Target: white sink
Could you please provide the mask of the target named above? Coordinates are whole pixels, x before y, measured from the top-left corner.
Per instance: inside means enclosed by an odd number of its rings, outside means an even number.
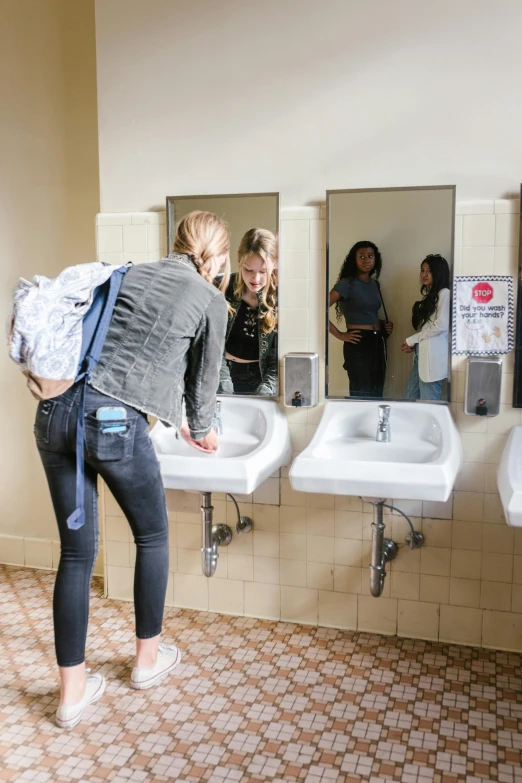
[[[462,449],[458,432],[447,406],[425,403],[392,402],[390,420],[391,442],[385,443],[376,441],[379,401],[328,401],[322,419],[310,444],[294,461],[290,471],[290,481],[293,489],[305,492],[360,496],[370,498],[394,498],[433,501],[445,501],[449,497],[462,461]]]
[[[497,484],[507,523],[511,526],[522,527],[522,424],[512,428],[510,435],[504,448],[498,469],[497,478]]]
[[[151,438],[160,463],[163,482],[166,488],[210,492],[222,492],[234,494],[249,494],[281,466],[289,463],[291,454],[290,438],[286,419],[275,401],[245,398],[225,397],[221,398],[221,416],[223,432],[219,437],[219,448],[215,454],[205,454],[194,449],[181,439],[177,439],[175,430],[164,426],[160,421],[151,430]]]

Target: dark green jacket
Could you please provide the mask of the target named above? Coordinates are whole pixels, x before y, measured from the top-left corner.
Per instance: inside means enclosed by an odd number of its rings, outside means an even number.
[[[263,333],[261,329],[258,329],[259,339],[259,364],[262,381],[255,393],[259,395],[277,396],[279,391],[278,386],[278,364],[277,331],[275,330],[268,334]],[[233,292],[237,273],[232,273],[225,295],[227,301],[235,308],[233,312],[229,314],[225,342],[225,346],[230,334],[239,309],[239,303],[234,299]],[[221,367],[219,393],[234,393],[233,385],[224,352]],[[258,312],[260,317],[266,311],[263,307],[261,299],[261,291],[257,295],[259,306]]]

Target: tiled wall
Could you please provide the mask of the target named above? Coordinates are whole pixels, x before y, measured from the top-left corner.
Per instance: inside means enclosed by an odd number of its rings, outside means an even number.
[[[389,565],[384,595],[377,599],[369,595],[369,574],[371,509],[358,498],[297,493],[290,488],[286,469],[241,503],[241,511],[254,519],[254,531],[234,536],[229,548],[222,547],[216,576],[209,580],[201,575],[199,495],[168,491],[171,561],[167,603],[184,607],[338,627],[522,651],[522,531],[511,529],[505,524],[496,486],[496,468],[510,428],[522,420],[522,410],[512,409],[513,355],[504,358],[501,415],[486,420],[463,415],[465,359],[454,358],[452,410],[461,433],[465,462],[449,504],[398,502],[426,537],[425,547],[413,552],[404,543],[407,527],[400,516],[386,515],[387,532],[400,545],[397,559]],[[318,351],[324,366],[325,236],[324,208],[308,207],[281,211],[281,355],[295,350]],[[457,204],[455,270],[457,274],[510,274],[517,277],[519,202],[514,200],[492,200]],[[97,224],[98,258],[112,262],[156,260],[165,249],[165,213],[99,214]],[[105,512],[102,516],[105,540],[107,590],[110,597],[132,599],[134,549],[126,521],[108,492],[104,492]],[[321,406],[310,410],[286,410],[295,454],[307,445],[323,412]],[[27,565],[56,567],[56,544],[27,541]],[[234,506],[222,496],[214,495],[215,521],[235,522]],[[13,550],[25,546],[12,542]],[[325,387],[322,367],[321,390]]]
[[[404,543],[408,526],[398,515],[386,515],[387,532],[399,545],[398,557],[390,566],[383,597],[376,599],[369,595],[369,570],[372,509],[356,497],[326,496],[293,492],[284,468],[278,486],[260,489],[260,495],[241,503],[241,511],[254,519],[254,531],[234,536],[229,548],[221,547],[217,575],[210,580],[201,575],[199,497],[194,494],[167,491],[171,534],[171,576],[167,601],[173,605],[230,613],[469,644],[522,650],[522,532],[506,526],[496,487],[496,467],[510,427],[521,422],[521,411],[512,407],[513,355],[505,356],[501,412],[497,418],[483,419],[463,415],[463,400],[466,360],[456,356],[454,364],[452,409],[462,437],[465,462],[449,504],[398,502],[426,537],[425,547],[413,552]],[[324,208],[283,209],[281,224],[281,355],[295,350],[318,351],[324,368],[325,236]],[[517,274],[519,203],[513,199],[462,203],[457,205],[455,274]],[[98,231],[100,258],[127,260],[129,252],[142,254],[139,259],[152,258],[164,239],[164,224],[149,224],[145,233],[145,215],[101,216]],[[108,595],[131,599],[134,549],[125,521],[113,500],[106,498],[106,542]],[[311,410],[286,410],[295,454],[308,444],[323,411],[321,406]],[[235,523],[234,505],[214,494],[215,520]],[[274,506],[274,493],[280,490],[280,503]]]

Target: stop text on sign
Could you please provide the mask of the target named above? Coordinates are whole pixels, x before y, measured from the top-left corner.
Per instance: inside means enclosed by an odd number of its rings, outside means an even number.
[[[487,303],[493,298],[494,292],[493,288],[490,284],[486,282],[482,282],[475,285],[472,290],[472,298],[476,301],[482,303]]]

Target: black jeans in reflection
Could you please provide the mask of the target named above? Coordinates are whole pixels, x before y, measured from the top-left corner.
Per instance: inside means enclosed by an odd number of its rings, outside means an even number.
[[[234,389],[234,393],[239,394],[255,394],[262,381],[259,362],[253,362],[243,363],[227,360],[227,363]]]
[[[64,667],[78,665],[84,661],[89,607],[89,590],[98,548],[97,475],[103,478],[128,520],[137,547],[134,583],[134,595],[137,638],[154,638],[161,630],[168,575],[168,524],[165,495],[158,462],[149,435],[146,415],[89,387],[86,392],[85,427],[85,524],[77,530],[70,530],[65,521],[76,505],[76,458],[75,439],[80,387],[76,385],[56,398],[39,403],[35,423],[35,437],[49,486],[60,535],[61,553],[54,591],[53,609],[56,653],[58,665]],[[126,409],[128,430],[124,435],[102,433],[95,412],[102,406],[118,406]]]
[[[360,330],[361,341],[357,343],[344,342],[343,347],[344,362],[343,366],[348,375],[350,388],[349,392],[350,397],[371,398],[379,398],[383,396],[386,366],[386,350],[384,337],[382,331]]]

